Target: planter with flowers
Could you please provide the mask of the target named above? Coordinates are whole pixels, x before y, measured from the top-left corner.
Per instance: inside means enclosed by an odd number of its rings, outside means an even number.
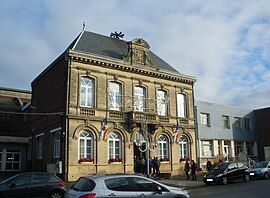
[[[122,158],[110,158],[108,161],[109,164],[121,164],[122,162]]]
[[[184,162],[191,160],[187,157],[183,157],[185,158],[180,158],[179,162],[182,163],[186,163]]]
[[[162,163],[169,163],[170,161],[168,157],[164,157],[166,158],[161,158],[160,161]]]
[[[93,164],[94,161],[93,158],[82,158],[78,160],[78,163],[81,164]]]

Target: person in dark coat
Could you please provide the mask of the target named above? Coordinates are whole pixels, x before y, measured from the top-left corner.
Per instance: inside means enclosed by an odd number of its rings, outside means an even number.
[[[208,160],[206,164],[207,171],[208,171],[212,168],[212,164],[210,160]]]
[[[184,170],[186,175],[186,179],[189,180],[189,174],[190,168],[188,160],[186,160]]]
[[[197,180],[196,175],[196,167],[197,169],[195,161],[193,159],[191,162],[191,170],[192,180]]]

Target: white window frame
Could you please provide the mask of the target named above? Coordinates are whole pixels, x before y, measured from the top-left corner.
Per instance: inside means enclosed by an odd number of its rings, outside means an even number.
[[[157,114],[163,116],[167,116],[168,112],[167,105],[167,91],[163,90],[157,90],[157,105],[156,103],[157,107]]]
[[[83,107],[87,107],[92,108],[94,107],[94,103],[95,97],[94,98],[95,86],[95,82],[93,78],[85,77],[81,77],[80,84],[80,106]],[[83,93],[82,89],[85,89],[85,93]]]
[[[182,118],[186,118],[187,116],[187,107],[186,98],[187,96],[185,94],[181,93],[177,93],[177,116]]]
[[[13,161],[15,160],[9,161],[6,159],[5,171],[20,171],[21,167],[21,155],[20,151],[8,151],[7,149],[6,153],[6,157],[7,159],[9,153],[10,154],[12,155],[12,159],[14,159],[14,155],[17,154],[19,155],[19,157],[18,161]],[[7,164],[11,164],[12,168],[11,169],[7,169]],[[14,169],[14,164],[18,164],[18,169]]]
[[[37,159],[42,159],[43,157],[43,135],[45,134],[41,134],[36,136],[37,150]]]
[[[146,93],[146,88],[141,86],[135,86],[134,89],[134,111],[143,112],[145,111],[145,107],[146,103],[145,105]]]
[[[235,127],[233,127],[237,130],[241,130],[241,118],[239,117],[234,117],[234,121]]]
[[[59,158],[60,156],[60,134],[61,134],[59,130],[58,132],[54,132],[53,135],[53,142],[54,154],[54,158]]]
[[[122,102],[122,85],[118,82],[109,82],[108,99],[108,105],[110,110],[120,111],[121,110]]]
[[[82,130],[79,135],[78,142],[78,160],[86,158],[92,158],[93,160],[93,138],[92,134],[88,131],[86,130]],[[90,147],[90,153],[87,153],[87,148]],[[90,140],[90,146],[87,146],[87,142],[88,144]],[[81,147],[81,142],[83,143],[82,148]]]
[[[180,136],[179,143],[179,149],[180,159],[189,158],[189,141],[187,137],[186,136],[182,136],[181,138]]]
[[[169,142],[167,136],[163,135],[161,135],[160,137],[159,135],[158,142],[159,158],[162,159],[169,158]]]
[[[210,126],[210,114],[208,113],[200,113],[200,121],[201,125],[208,126]]]
[[[222,122],[223,128],[230,129],[230,121],[229,116],[226,115],[222,115]]]
[[[109,148],[108,154],[108,158],[111,159],[122,158],[121,155],[122,157],[122,152],[121,137],[119,133],[117,132],[111,132],[108,139],[108,150]],[[116,153],[116,150],[119,149],[119,154]],[[119,147],[116,147],[116,145],[118,142]],[[111,143],[111,147],[110,145]]]
[[[213,157],[213,146],[212,141],[208,140],[203,140],[201,146],[202,144],[202,155],[205,157]],[[207,150],[204,148],[208,148]]]

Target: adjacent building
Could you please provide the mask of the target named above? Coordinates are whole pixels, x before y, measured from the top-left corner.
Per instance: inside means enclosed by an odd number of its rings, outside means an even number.
[[[92,173],[134,173],[134,161],[136,157],[146,157],[147,151],[150,157],[157,156],[161,161],[161,172],[175,175],[183,173],[183,158],[196,159],[195,123],[194,106],[194,88],[195,78],[180,73],[150,50],[149,44],[143,39],[135,39],[127,41],[109,37],[87,31],[83,31],[59,57],[39,75],[32,81],[32,104],[35,108],[35,112],[44,112],[48,113],[33,118],[31,129],[29,133],[29,142],[31,149],[31,158],[34,170],[53,170],[63,175],[66,180],[75,180],[81,176]]]
[[[254,112],[251,110],[247,110],[236,107],[221,105],[219,104],[201,101],[196,101],[197,130],[198,138],[198,145],[197,147],[200,165],[204,167],[208,159],[215,163],[220,159],[223,161],[242,160],[248,160],[249,157],[254,160],[258,160],[256,129]]]
[[[266,148],[269,150],[270,144],[270,131],[269,133],[270,125],[269,119],[270,117],[270,108],[268,107],[269,108],[257,109],[259,110],[254,110],[256,121],[256,126],[258,143],[259,159],[261,160],[265,160],[270,158],[269,152],[265,152]]]
[[[27,130],[26,117],[22,111],[25,105],[30,102],[31,95],[30,91],[14,89],[4,88],[0,88],[0,172],[9,172],[22,171],[26,170],[27,166],[28,154],[27,156],[28,148]]]

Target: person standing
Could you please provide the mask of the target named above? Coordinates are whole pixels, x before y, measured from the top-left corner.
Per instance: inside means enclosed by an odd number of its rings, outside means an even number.
[[[191,170],[192,180],[197,180],[196,175],[196,167],[197,169],[196,164],[194,160],[190,161],[192,162],[191,165]]]
[[[145,163],[147,163],[144,157],[142,157],[141,162],[141,166],[142,172],[143,174],[147,174],[147,164]]]
[[[189,180],[189,174],[190,168],[188,160],[186,160],[185,164],[184,169],[186,176],[186,180]]]
[[[212,164],[210,160],[208,160],[206,164],[207,171],[208,171],[212,168]]]
[[[156,167],[157,167],[156,158],[154,155],[152,162],[153,169],[153,173],[154,175],[157,174]]]

